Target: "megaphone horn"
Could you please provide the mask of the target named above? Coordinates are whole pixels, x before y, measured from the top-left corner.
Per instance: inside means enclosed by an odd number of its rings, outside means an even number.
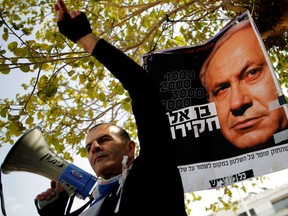
[[[7,174],[14,171],[24,171],[41,175],[48,178],[52,180],[57,180],[61,182],[64,188],[69,194],[74,193],[80,198],[85,199],[89,194],[92,188],[96,182],[97,178],[76,166],[64,160],[55,154],[50,150],[48,145],[45,139],[42,134],[40,127],[36,127],[25,132],[17,141],[8,153],[4,161],[1,166],[2,173]]]

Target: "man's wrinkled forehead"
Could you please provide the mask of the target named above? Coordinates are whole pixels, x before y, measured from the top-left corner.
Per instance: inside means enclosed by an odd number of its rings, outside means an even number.
[[[87,142],[88,144],[91,139],[95,139],[104,135],[115,135],[119,134],[119,130],[120,130],[117,126],[108,124],[102,124],[96,127],[91,129],[88,133],[86,139],[86,144]]]

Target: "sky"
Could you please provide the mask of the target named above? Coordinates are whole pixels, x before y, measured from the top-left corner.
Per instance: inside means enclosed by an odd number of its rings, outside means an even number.
[[[1,174],[6,210],[7,216],[19,216],[20,211],[22,216],[38,216],[34,203],[35,196],[50,187],[50,180],[45,177],[33,173],[25,172],[12,172],[8,174]],[[15,98],[16,93],[22,91],[21,83],[28,83],[33,75],[34,74],[11,71],[13,72],[8,75],[0,74],[0,98]],[[196,195],[201,195],[202,197],[201,201],[197,202],[191,204],[192,212],[189,216],[204,216],[210,213],[205,211],[205,207],[209,207],[209,204],[217,200],[217,197],[222,195],[222,192],[214,190],[206,190],[195,192]],[[265,184],[261,185],[257,188],[249,188],[247,193],[259,191],[261,187],[274,188],[288,183],[288,169],[285,170],[266,175],[271,180],[267,180]],[[91,168],[86,158],[75,158],[74,164],[88,172],[93,173]],[[0,149],[0,164],[2,164],[12,145],[3,143],[0,143],[4,145]],[[88,200],[81,200],[76,198],[72,209],[76,209],[86,202]],[[235,199],[240,199],[237,195],[237,193],[234,193]],[[242,182],[239,184],[245,184],[250,185],[248,182]],[[241,194],[242,198],[248,194]]]

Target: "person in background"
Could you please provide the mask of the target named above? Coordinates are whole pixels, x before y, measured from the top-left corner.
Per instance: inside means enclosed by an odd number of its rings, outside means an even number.
[[[86,51],[90,53],[108,69],[122,84],[129,93],[132,100],[132,108],[137,127],[140,150],[139,154],[135,159],[135,142],[130,139],[128,133],[121,128],[110,123],[99,124],[90,129],[86,138],[86,146],[89,161],[98,178],[98,182],[93,194],[93,200],[89,208],[82,212],[74,215],[113,216],[111,215],[132,216],[163,215],[186,216],[184,194],[181,177],[176,162],[176,158],[174,154],[174,148],[169,142],[169,124],[165,114],[165,110],[160,101],[160,95],[152,79],[144,69],[122,52],[104,40],[99,38],[93,33],[86,15],[80,11],[68,10],[63,0],[58,0],[54,7],[57,17],[57,22],[60,32],[69,39],[76,43]],[[38,211],[40,215],[64,215],[68,197],[60,195],[58,199],[54,195],[65,192],[59,182],[52,181],[53,187],[35,197],[37,202],[53,200]],[[109,189],[101,193],[100,185],[110,184]]]

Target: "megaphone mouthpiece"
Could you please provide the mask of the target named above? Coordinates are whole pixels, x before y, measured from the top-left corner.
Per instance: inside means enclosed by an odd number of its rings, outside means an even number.
[[[58,178],[68,165],[69,163],[57,156],[52,152],[51,152],[47,143],[45,139],[42,134],[40,127],[36,127],[25,132],[16,142],[8,153],[1,167],[3,173],[7,174],[13,171],[25,171],[41,175],[51,179],[57,180]]]
[[[36,127],[25,132],[17,141],[8,153],[4,161],[1,166],[2,173],[7,174],[14,171],[24,171],[41,175],[48,178],[52,180],[57,180],[64,184],[64,188],[69,188],[68,193],[76,193],[80,198],[85,199],[89,194],[94,184],[96,183],[97,179],[96,177],[86,172],[75,165],[71,164],[59,157],[50,150],[48,145],[45,139],[42,134],[40,127]]]

